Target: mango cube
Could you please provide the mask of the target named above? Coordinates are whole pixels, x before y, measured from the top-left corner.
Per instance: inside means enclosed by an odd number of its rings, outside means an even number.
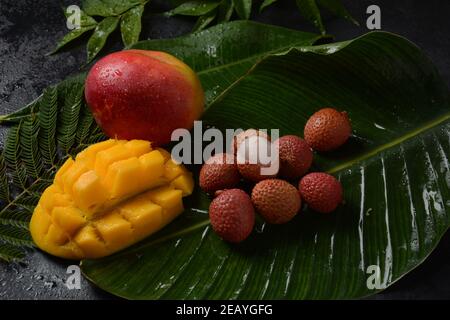
[[[157,205],[153,203],[145,196],[139,196],[129,203],[125,204],[120,210],[121,215],[128,221],[131,223],[138,238],[144,238],[146,235],[151,234],[159,230],[163,224],[163,218],[162,207]]]
[[[163,222],[167,223],[173,220],[178,214],[184,210],[182,200],[182,191],[173,188],[169,186],[164,186],[148,192],[148,197],[155,203],[159,205],[163,208]]]
[[[62,189],[63,185],[62,176],[71,168],[74,163],[73,159],[72,158],[68,158],[57,172],[55,176],[54,183],[55,185],[59,185]]]
[[[82,214],[79,209],[72,207],[55,207],[52,212],[53,221],[70,235],[74,234],[82,227],[86,224],[87,220]]]
[[[77,154],[76,159],[76,161],[81,161],[85,162],[85,165],[90,168],[93,169],[95,165],[96,156],[98,152],[108,149],[119,143],[126,143],[123,141],[116,142],[115,140],[110,139],[90,146],[81,152]]]
[[[82,210],[87,213],[89,212],[94,213],[99,206],[103,203],[108,200],[108,194],[104,188],[100,179],[94,170],[90,170],[80,176],[78,180],[74,183],[72,192],[74,200],[77,206]]]
[[[182,196],[186,196],[192,194],[194,187],[194,182],[192,178],[192,174],[190,173],[186,173],[179,176],[173,180],[170,184],[173,188],[177,189],[182,191]]]

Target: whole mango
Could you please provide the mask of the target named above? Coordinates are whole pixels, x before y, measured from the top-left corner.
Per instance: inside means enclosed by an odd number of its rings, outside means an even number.
[[[162,145],[170,142],[173,130],[180,128],[191,129],[195,120],[201,116],[204,106],[204,93],[198,77],[192,69],[180,60],[165,52],[142,50],[125,50],[108,55],[97,62],[88,73],[85,86],[85,97],[97,123],[110,138],[123,139],[141,139],[151,141],[156,145]]]

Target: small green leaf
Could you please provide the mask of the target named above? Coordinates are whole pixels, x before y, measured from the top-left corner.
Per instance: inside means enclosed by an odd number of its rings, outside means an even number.
[[[120,18],[118,17],[107,17],[102,21],[98,24],[93,34],[89,40],[87,44],[87,63],[91,62],[104,46],[109,35],[117,28]]]
[[[69,43],[78,38],[85,33],[95,28],[97,23],[95,19],[87,15],[84,11],[80,10],[80,27],[72,30],[68,33],[61,39],[58,42],[56,48],[49,54],[54,54],[65,46]],[[63,11],[67,19],[71,15],[66,10]]]
[[[101,16],[105,17],[116,16],[121,14],[133,7],[141,3],[141,0],[83,0],[82,5],[83,9],[88,15],[93,16]]]
[[[252,0],[233,0],[233,3],[237,13],[241,19],[247,20],[250,18],[252,7]]]
[[[234,5],[232,1],[223,1],[218,8],[217,19],[217,23],[220,23],[227,22],[230,20],[234,10]]]
[[[85,33],[95,28],[97,26],[94,25],[86,27],[82,27],[73,30],[68,33],[58,42],[56,48],[49,54],[53,54],[55,53],[61,49],[69,43],[78,38]]]
[[[346,19],[356,25],[359,26],[359,22],[352,17],[340,0],[317,0],[318,5],[328,10],[335,15],[342,18]]]
[[[259,11],[260,9],[260,13],[261,12],[267,7],[276,2],[278,0],[264,0],[264,1],[261,5]]]
[[[323,34],[325,34],[325,28],[323,24],[320,12],[315,0],[296,0],[297,5],[300,10],[301,14],[310,22],[314,24],[320,31]]]
[[[189,1],[184,3],[172,10],[166,13],[167,16],[179,15],[194,16],[201,16],[208,13],[218,7],[221,1],[201,0],[196,1]]]
[[[38,102],[42,96],[42,95],[37,98],[22,108],[16,111],[9,114],[0,116],[0,124],[16,124],[20,122],[23,118],[28,117],[32,114],[36,113],[38,110]]]
[[[216,17],[217,15],[217,10],[213,10],[213,11],[199,17],[196,23],[193,28],[192,32],[200,31],[207,27]]]
[[[121,32],[123,43],[127,47],[135,43],[139,40],[139,36],[141,31],[141,20],[144,9],[144,5],[140,5],[131,9],[124,14],[121,19]]]
[[[97,23],[97,21],[92,17],[87,14],[82,10],[80,10],[80,25],[81,27],[85,27],[93,25],[95,26]],[[72,16],[73,12],[69,10],[69,12],[66,7],[63,11],[66,18],[68,18]]]

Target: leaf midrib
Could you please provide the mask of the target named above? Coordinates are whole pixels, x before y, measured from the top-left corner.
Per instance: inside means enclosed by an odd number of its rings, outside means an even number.
[[[249,62],[253,61],[257,62],[258,59],[264,59],[271,55],[280,54],[294,48],[304,47],[309,45],[305,45],[305,40],[300,40],[292,44],[275,49],[252,55],[242,59],[238,59],[238,60],[217,66],[201,70],[197,72],[197,75],[208,74],[206,73],[212,72],[237,65],[245,62]],[[317,36],[310,39],[314,43],[324,36]]]
[[[395,147],[402,143],[415,137],[422,133],[434,128],[450,119],[450,112],[449,112],[425,124],[410,131],[388,143],[381,145],[366,153],[350,161],[344,163],[328,170],[326,172],[330,173],[335,173],[346,169],[362,161],[375,156],[384,151]],[[209,225],[209,220],[206,216],[203,221],[195,223],[195,224],[175,232],[156,239],[139,247],[130,250],[124,251],[114,256],[115,259],[119,256],[128,255],[152,246],[159,243],[162,243],[168,240],[184,235],[202,228]],[[82,260],[79,265],[82,266]]]

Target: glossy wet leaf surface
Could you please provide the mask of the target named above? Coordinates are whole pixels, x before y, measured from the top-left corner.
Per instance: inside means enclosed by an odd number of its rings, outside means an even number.
[[[107,17],[98,24],[95,29],[87,44],[87,60],[88,62],[92,61],[104,46],[109,35],[115,30],[119,23],[120,17]]]
[[[325,105],[347,111],[352,121],[354,136],[343,148],[333,153],[315,156],[315,169],[330,172],[340,179],[345,191],[345,204],[332,214],[321,215],[305,209],[291,222],[283,226],[258,225],[250,238],[240,245],[230,245],[219,239],[209,227],[207,213],[209,198],[198,189],[185,203],[186,213],[164,230],[135,246],[108,258],[81,262],[83,271],[91,281],[111,293],[128,298],[150,299],[163,298],[282,298],[303,299],[357,298],[376,293],[379,289],[368,289],[367,284],[369,266],[379,267],[381,287],[387,287],[422,262],[435,247],[450,225],[449,202],[450,174],[448,156],[450,149],[450,110],[448,89],[431,63],[416,46],[405,39],[388,33],[372,33],[351,41],[315,47],[306,46],[304,35],[278,28],[271,30],[251,24],[238,26],[249,41],[236,41],[240,35],[226,33],[220,26],[199,36],[194,35],[182,39],[139,43],[139,48],[168,50],[183,59],[198,71],[208,96],[208,108],[203,118],[206,123],[221,128],[279,128],[282,134],[302,134],[303,127],[309,115]]]

